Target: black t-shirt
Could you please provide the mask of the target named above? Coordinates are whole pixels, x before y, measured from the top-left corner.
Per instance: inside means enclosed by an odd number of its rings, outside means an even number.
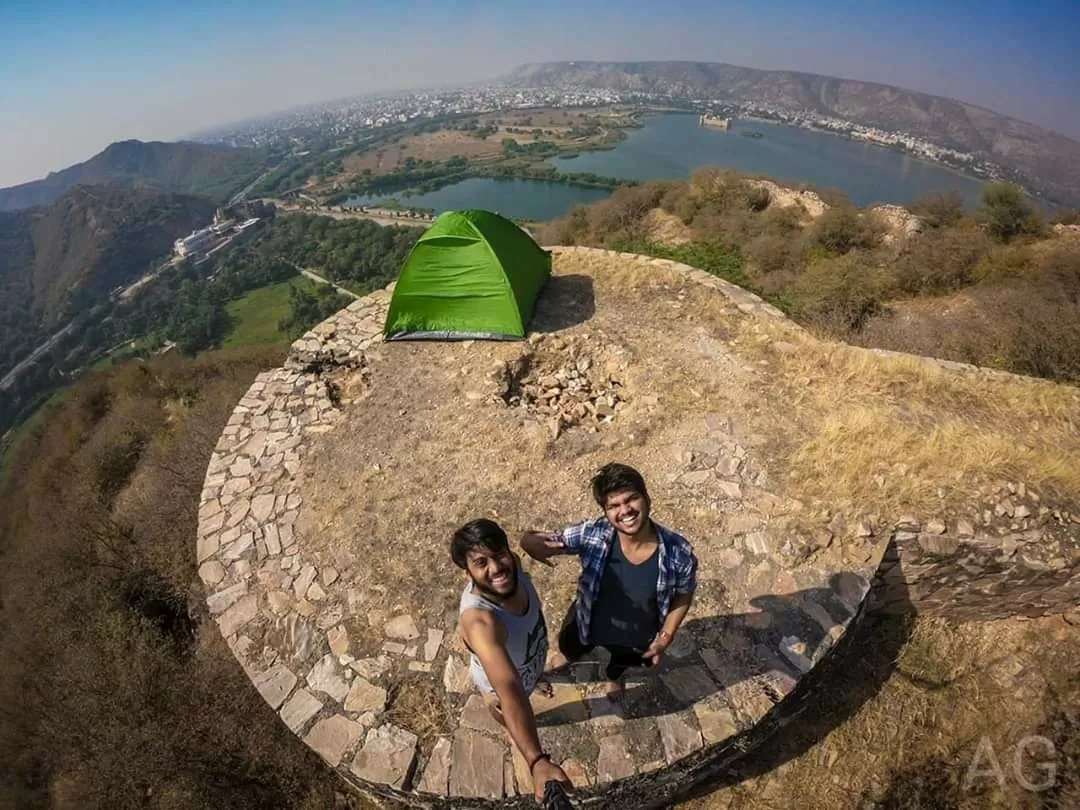
[[[590,623],[589,642],[598,645],[627,647],[642,651],[648,647],[659,629],[659,614],[657,598],[657,586],[659,575],[659,546],[648,559],[637,565],[630,563],[622,551],[620,540],[616,537],[607,557],[598,595],[594,603]]]

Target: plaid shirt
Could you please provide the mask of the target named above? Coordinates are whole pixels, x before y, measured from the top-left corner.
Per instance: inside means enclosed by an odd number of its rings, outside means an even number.
[[[616,528],[604,517],[563,528],[555,537],[564,544],[566,552],[579,554],[582,570],[578,585],[576,603],[576,617],[581,644],[588,644],[588,634],[593,606],[598,595],[608,554],[617,537]],[[669,611],[672,598],[677,594],[692,594],[697,586],[697,561],[690,544],[685,538],[653,521],[653,525],[659,537],[659,575],[657,585],[657,600],[660,622],[664,621]]]

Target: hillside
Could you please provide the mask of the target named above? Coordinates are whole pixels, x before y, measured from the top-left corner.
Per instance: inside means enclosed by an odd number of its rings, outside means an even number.
[[[989,184],[980,209],[966,214],[959,196],[937,195],[916,203],[910,212],[892,205],[859,210],[843,199],[785,189],[769,181],[753,180],[712,168],[698,169],[687,182],[647,184],[619,190],[606,201],[573,209],[566,217],[546,224],[537,234],[542,244],[606,247],[672,259],[705,269],[761,295],[814,332],[854,344],[942,358],[1053,379],[1080,381],[1080,238],[1067,226],[1048,227],[1016,186]],[[968,301],[965,307],[955,305],[958,293]]]
[[[789,71],[760,70],[721,63],[687,62],[554,62],[522,65],[505,77],[508,84],[521,87],[580,86],[672,94],[681,97],[763,102],[788,111],[806,110],[894,130],[903,130],[948,147],[970,152],[1022,173],[1029,184],[1056,203],[1080,205],[1080,142],[1008,116],[955,100],[881,84]]]
[[[127,187],[151,187],[169,191],[204,195],[221,203],[258,174],[266,159],[266,154],[260,150],[235,148],[189,142],[145,142],[130,140],[114,143],[98,154],[86,161],[52,173],[40,180],[0,189],[0,211],[11,211],[50,203],[75,185],[98,184],[115,184]]]
[[[49,205],[18,212],[0,212],[0,373],[10,367],[69,313],[106,296],[110,290],[144,272],[150,262],[170,252],[172,240],[207,222],[213,216],[214,204],[206,199],[148,189],[126,189],[113,186],[77,186]]]

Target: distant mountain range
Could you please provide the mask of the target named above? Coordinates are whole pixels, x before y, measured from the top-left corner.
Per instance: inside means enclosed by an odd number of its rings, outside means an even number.
[[[190,142],[145,142],[130,140],[114,143],[89,160],[50,174],[43,179],[0,189],[0,211],[12,211],[50,203],[76,185],[109,184],[133,188],[148,187],[166,191],[197,194],[222,202],[257,176],[265,163],[267,155],[261,150],[236,148]]]
[[[507,85],[519,87],[585,87],[670,94],[677,97],[766,103],[786,111],[811,111],[881,128],[906,131],[940,145],[974,154],[1022,174],[1024,183],[1058,204],[1080,205],[1080,142],[975,105],[887,85],[791,71],[760,70],[721,63],[689,62],[599,62],[577,61],[520,65],[504,79]]]

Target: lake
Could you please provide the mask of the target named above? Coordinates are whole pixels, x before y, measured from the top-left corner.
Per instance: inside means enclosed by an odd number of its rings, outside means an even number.
[[[728,131],[698,126],[696,115],[666,114],[648,118],[642,128],[627,131],[627,138],[613,150],[582,153],[574,158],[556,158],[551,162],[562,172],[586,172],[641,181],[684,178],[700,166],[718,166],[746,173],[763,173],[783,184],[810,183],[821,188],[834,188],[845,192],[857,206],[886,202],[905,205],[930,192],[956,190],[970,206],[978,200],[983,182],[902,153],[834,135],[761,122],[736,120]],[[462,208],[485,208],[511,217],[542,220],[561,216],[574,204],[587,204],[607,197],[609,192],[540,181],[472,178],[426,194],[400,198],[403,203],[438,211]],[[351,197],[345,204],[368,205],[393,195]],[[760,132],[763,137],[751,138],[739,134],[745,131]]]
[[[411,196],[400,194],[356,195],[345,201],[345,205],[373,205],[382,200],[395,197],[402,205],[433,209],[438,211],[478,208],[493,211],[512,218],[539,220],[555,219],[577,204],[587,204],[607,198],[611,194],[608,190],[580,188],[560,183],[517,179],[471,178],[428,193]]]

